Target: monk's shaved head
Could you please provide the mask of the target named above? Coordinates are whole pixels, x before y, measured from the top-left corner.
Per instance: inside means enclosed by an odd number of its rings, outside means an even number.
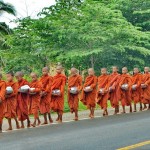
[[[93,68],[89,68],[88,70],[88,74],[91,76],[95,74],[93,73],[95,73]]]
[[[32,72],[30,75],[30,76],[32,79],[32,81],[37,81],[38,75],[36,73]]]
[[[58,65],[56,68],[56,71],[59,75],[63,70],[63,69],[62,65]]]
[[[115,73],[119,72],[118,71],[118,67],[117,66],[113,66],[112,68],[112,72]]]
[[[32,76],[38,77],[37,73],[33,72],[29,75]]]
[[[101,74],[107,74],[107,68],[101,68]]]
[[[24,75],[22,71],[19,71],[15,73],[15,76],[18,81],[21,81],[22,80]]]
[[[148,68],[150,67],[144,67],[144,72],[147,73],[148,73],[150,69]]]
[[[44,76],[48,75],[49,71],[49,68],[47,67],[43,67],[42,69],[42,73]]]
[[[74,66],[72,69],[71,67],[71,73],[72,75],[76,75],[78,71]]]
[[[45,70],[49,72],[50,68],[49,70],[49,67],[45,66],[47,67],[43,67],[42,70]]]
[[[122,73],[125,74],[129,71],[128,70],[127,67],[123,67],[122,69]]]
[[[16,78],[18,76],[19,77],[23,77],[24,75],[22,71],[17,71],[15,74]]]
[[[139,73],[139,68],[135,67],[133,70],[134,75],[135,74]]]

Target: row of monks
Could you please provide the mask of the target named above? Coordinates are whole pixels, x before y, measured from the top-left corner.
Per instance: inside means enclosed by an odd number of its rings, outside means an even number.
[[[65,87],[67,87],[68,103],[70,110],[70,112],[75,114],[74,120],[77,121],[78,119],[78,113],[79,99],[90,111],[89,117],[94,119],[94,110],[97,103],[103,110],[103,116],[108,115],[107,106],[108,99],[110,100],[111,106],[115,109],[114,114],[119,113],[119,103],[121,103],[123,109],[123,113],[125,113],[125,106],[130,106],[130,112],[132,112],[132,102],[134,102],[134,111],[136,111],[136,104],[139,103],[140,105],[140,110],[146,109],[150,109],[150,78],[149,67],[144,67],[144,74],[140,73],[138,68],[133,68],[133,76],[129,75],[127,67],[122,68],[122,74],[119,74],[117,66],[112,66],[112,74],[108,75],[106,68],[102,68],[100,72],[101,75],[99,77],[95,76],[93,68],[88,69],[88,75],[85,79],[84,83],[76,68],[71,68],[71,72],[68,78],[62,73],[63,69],[62,66],[56,66],[56,75],[52,77],[49,74],[49,68],[45,66],[42,70],[42,75],[39,80],[36,73],[30,73],[31,83],[25,80],[21,71],[16,72],[15,75],[11,72],[6,74],[6,81],[2,81],[2,74],[0,74],[0,131],[2,131],[3,118],[7,118],[9,127],[8,130],[12,130],[12,126],[11,119],[13,118],[16,123],[16,128],[24,128],[24,121],[27,120],[27,127],[34,126],[42,124],[41,123],[39,116],[39,110],[42,115],[43,113],[44,120],[43,124],[48,124],[48,122],[52,123],[51,111],[57,112],[58,116],[57,121],[62,122],[63,111],[64,107],[64,103]],[[27,92],[21,92],[19,89],[25,85],[27,85],[30,87]],[[13,88],[13,92],[7,95],[6,90],[8,86]],[[32,124],[28,115],[33,114],[34,118],[34,122]],[[18,80],[14,83],[14,77]]]

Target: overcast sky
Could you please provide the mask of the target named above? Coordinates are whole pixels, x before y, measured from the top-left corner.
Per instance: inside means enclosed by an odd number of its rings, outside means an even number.
[[[4,0],[4,2],[7,2],[13,4],[15,6],[17,13],[17,17],[22,17],[22,18],[27,16],[31,16],[32,18],[36,18],[37,13],[41,11],[39,10],[42,10],[42,8],[47,7],[51,5],[55,4],[55,0]],[[14,19],[15,19],[15,17],[11,15],[6,14],[2,14],[4,15],[0,17],[0,21],[2,22],[3,21],[7,23],[11,27],[15,27],[16,25],[17,24],[11,23],[9,22]]]

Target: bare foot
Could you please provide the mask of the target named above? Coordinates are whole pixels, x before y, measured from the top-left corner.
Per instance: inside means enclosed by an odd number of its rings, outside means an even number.
[[[37,125],[38,126],[42,123],[39,121]]]
[[[7,131],[11,131],[13,129],[11,127],[6,130]]]
[[[20,126],[18,125],[16,125],[16,129],[20,129]]]
[[[48,121],[51,123],[53,123],[53,120],[51,119]]]
[[[74,121],[78,121],[78,117],[76,117],[75,116]]]
[[[27,124],[27,128],[30,128],[31,125],[29,120],[28,122]]]
[[[59,121],[59,118],[57,117],[56,121]]]
[[[124,112],[121,112],[121,114],[125,114],[127,112],[122,111]]]
[[[33,127],[36,127],[35,123],[34,123],[30,125]]]
[[[40,125],[45,125],[49,123],[47,122],[45,122]]]
[[[62,120],[60,119],[59,118],[58,123],[62,123]]]
[[[25,128],[23,124],[20,128],[23,128],[21,129]]]
[[[135,112],[137,112],[137,110],[132,111]]]

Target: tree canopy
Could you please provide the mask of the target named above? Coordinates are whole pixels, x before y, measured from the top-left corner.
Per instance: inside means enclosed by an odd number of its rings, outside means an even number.
[[[126,66],[131,69],[135,66],[142,67],[145,65],[149,65],[150,53],[150,36],[149,11],[150,1],[146,0],[129,0],[125,1],[121,0],[108,0],[107,2],[104,0],[88,0],[82,1],[76,0],[72,1],[68,0],[63,1],[61,0],[57,0],[55,5],[43,9],[38,15],[40,19],[32,19],[29,17],[19,20],[19,26],[13,30],[12,34],[6,36],[8,46],[5,50],[1,51],[2,62],[1,64],[5,70],[23,70],[29,72],[33,70],[37,70],[44,66],[60,62],[68,69],[72,66],[74,66],[82,70],[93,66],[97,72],[100,67],[110,67],[113,65],[118,65],[119,67]]]

